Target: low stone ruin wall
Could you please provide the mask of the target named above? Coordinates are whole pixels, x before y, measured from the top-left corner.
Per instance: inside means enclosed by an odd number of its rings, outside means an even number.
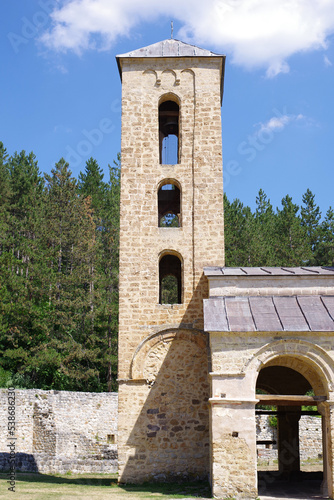
[[[300,456],[302,460],[322,457],[322,421],[321,417],[313,416],[302,416],[299,422],[300,453]]]
[[[69,471],[76,473],[112,473],[117,471],[117,419],[118,393],[90,393],[59,391],[27,390],[15,390],[13,398],[7,389],[0,389],[0,470],[9,470],[10,451],[15,448],[16,469],[22,471],[32,471],[44,473],[65,473]],[[300,433],[300,455],[302,460],[322,457],[322,441],[321,418],[310,416],[302,416],[299,422]],[[257,430],[257,440],[268,441],[267,445],[258,445],[258,459],[273,460],[277,459],[277,444],[270,445],[269,441],[277,441],[277,429],[269,425],[269,416],[256,416]]]
[[[299,424],[299,434],[300,456],[301,460],[313,459],[322,457],[322,425],[321,418],[316,416],[305,416],[300,417]],[[258,455],[258,459],[269,459],[273,460],[277,459],[277,429],[269,425],[269,415],[256,415],[257,441],[268,441],[268,444],[257,445]],[[276,444],[269,444],[270,441],[276,441]]]
[[[90,393],[59,391],[27,390],[14,390],[14,398],[7,389],[0,389],[0,420],[1,424],[0,443],[0,470],[8,470],[9,466],[10,452],[15,450],[16,469],[23,471],[37,471],[42,473],[91,472],[111,473],[117,471],[117,417],[118,397],[117,393]]]
[[[257,454],[259,460],[277,460],[277,428],[270,426],[270,417],[267,415],[256,415],[256,437],[257,441],[267,441],[267,444],[257,444]],[[276,444],[272,443],[276,442]]]

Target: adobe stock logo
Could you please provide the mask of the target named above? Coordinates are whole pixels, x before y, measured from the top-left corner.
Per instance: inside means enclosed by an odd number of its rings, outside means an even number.
[[[50,14],[58,4],[58,0],[40,0],[38,3],[40,10],[36,11],[30,19],[26,17],[21,18],[22,23],[20,33],[10,32],[6,35],[15,53],[18,54],[21,45],[25,45],[31,40],[35,38],[40,32],[50,21]]]
[[[303,115],[291,115],[287,113],[286,107],[284,107],[282,111],[276,108],[272,109],[273,116],[266,125],[262,125],[257,132],[248,135],[246,139],[240,142],[237,148],[237,152],[240,157],[245,157],[241,159],[236,158],[228,161],[223,167],[223,175],[224,187],[226,188],[230,182],[232,177],[236,177],[242,172],[244,167],[240,164],[245,160],[250,163],[254,161],[257,157],[274,139],[277,132],[281,132],[291,121],[295,121],[304,118]]]

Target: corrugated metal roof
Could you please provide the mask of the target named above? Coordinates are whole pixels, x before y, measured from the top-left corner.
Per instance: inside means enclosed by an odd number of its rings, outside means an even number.
[[[204,299],[204,327],[206,331],[217,332],[223,332],[227,331],[236,332],[261,331],[288,331],[292,332],[305,331],[334,331],[334,296],[266,296],[264,297],[227,297]]]
[[[216,266],[212,267],[204,267],[204,274],[209,277],[222,276],[294,276],[306,276],[329,275],[334,276],[334,267],[258,267],[240,267],[236,268],[226,267],[219,267]]]

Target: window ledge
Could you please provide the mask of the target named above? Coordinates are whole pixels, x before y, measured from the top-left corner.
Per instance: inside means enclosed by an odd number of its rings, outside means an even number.
[[[156,305],[160,308],[169,309],[179,309],[185,306],[184,305],[183,303],[179,304],[158,304]]]

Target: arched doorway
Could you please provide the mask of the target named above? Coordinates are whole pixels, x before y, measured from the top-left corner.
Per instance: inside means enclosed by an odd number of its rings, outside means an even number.
[[[320,368],[315,366],[306,356],[295,355],[291,354],[280,354],[261,365],[256,382],[256,397],[259,401],[255,408],[257,422],[260,416],[267,415],[277,426],[275,439],[268,439],[269,448],[276,449],[276,468],[274,459],[269,468],[263,467],[263,462],[258,461],[258,476],[259,494],[268,494],[268,491],[281,491],[285,494],[298,490],[304,487],[316,494],[328,495],[328,486],[329,466],[327,454],[328,448],[326,426],[326,409],[325,402],[328,398],[328,388]],[[301,460],[301,449],[300,420],[307,415],[311,415],[318,419],[319,427],[323,429],[320,438],[322,444],[321,459],[315,462],[317,471],[311,471],[305,468],[304,460]],[[259,456],[259,446],[266,444],[265,440],[257,439]]]

